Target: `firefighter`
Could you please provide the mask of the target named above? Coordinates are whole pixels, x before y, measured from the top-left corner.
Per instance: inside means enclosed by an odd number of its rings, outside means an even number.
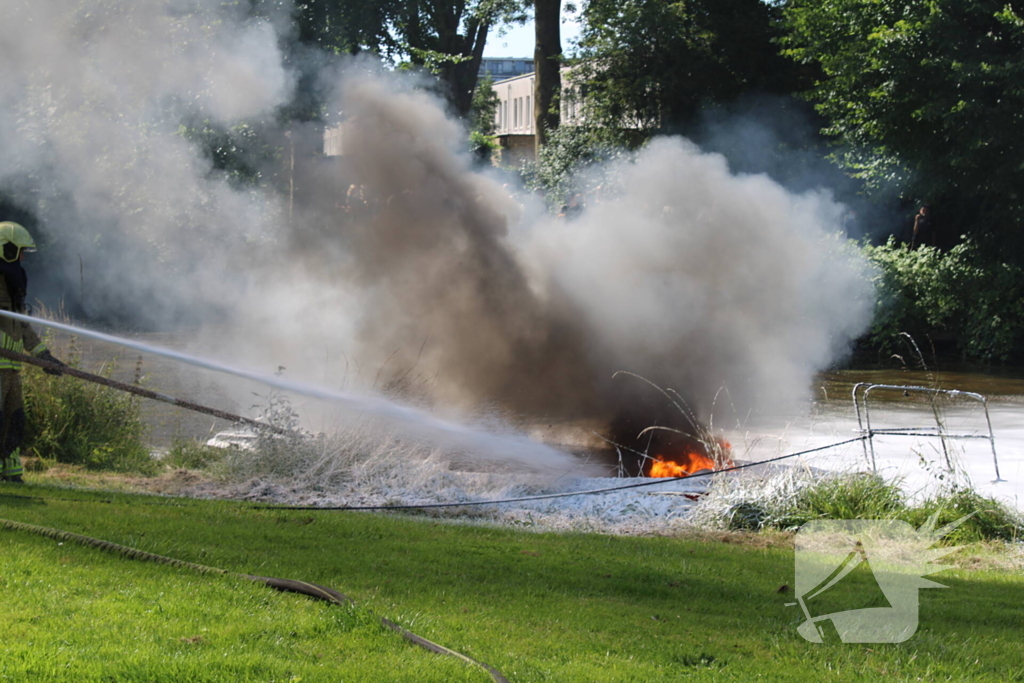
[[[19,362],[0,357],[0,480],[21,483],[23,470],[20,454],[20,446],[24,435],[26,420],[24,411]],[[29,232],[22,226],[13,222],[0,222],[0,309],[25,314],[27,276],[21,264],[24,254],[35,250],[35,244]],[[57,366],[44,371],[50,374],[60,375],[63,363],[54,358],[36,332],[27,323],[0,316],[0,344],[4,349],[29,354],[50,362]]]

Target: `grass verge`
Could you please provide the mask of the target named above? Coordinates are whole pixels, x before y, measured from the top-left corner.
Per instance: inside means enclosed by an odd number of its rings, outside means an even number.
[[[35,485],[19,488],[0,484],[0,517],[67,530],[230,571],[306,580],[334,587],[358,600],[360,609],[336,608],[231,579],[201,576],[168,567],[141,564],[17,533],[0,530],[0,586],[8,651],[0,661],[0,680],[351,681],[487,681],[487,674],[458,662],[419,651],[375,625],[364,610],[383,615],[424,636],[493,665],[514,681],[781,681],[1022,680],[1017,644],[1024,636],[1024,577],[1016,570],[950,570],[934,577],[951,589],[921,591],[920,629],[909,641],[896,645],[810,644],[795,632],[803,617],[792,603],[793,549],[786,536],[728,535],[701,538],[617,537],[582,534],[546,534],[449,524],[397,515],[256,510],[239,503],[172,500],[132,495],[77,492]],[[11,494],[40,496],[48,500],[16,498]]]

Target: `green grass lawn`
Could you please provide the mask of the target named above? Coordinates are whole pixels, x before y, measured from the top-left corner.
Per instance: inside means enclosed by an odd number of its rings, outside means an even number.
[[[83,681],[488,681],[483,670],[418,649],[378,624],[375,616],[386,616],[418,634],[493,665],[513,681],[897,681],[926,680],[1024,681],[1020,644],[1024,639],[1024,576],[1011,570],[950,570],[931,577],[951,588],[921,591],[920,629],[909,641],[896,645],[811,644],[796,633],[802,617],[792,594],[794,553],[784,538],[772,543],[727,542],[720,539],[615,537],[583,534],[547,534],[451,524],[392,514],[260,511],[239,503],[167,500],[122,494],[100,494],[45,487],[0,485],[0,518],[58,528],[233,572],[297,579],[328,585],[355,598],[359,607],[337,607],[233,578],[138,562],[20,532],[0,531],[0,628],[4,641],[0,680]],[[26,500],[8,494],[79,500]]]

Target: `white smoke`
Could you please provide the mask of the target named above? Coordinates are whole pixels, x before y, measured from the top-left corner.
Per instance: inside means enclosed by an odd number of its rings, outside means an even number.
[[[586,316],[591,350],[603,356],[608,367],[627,369],[680,391],[707,414],[714,396],[724,387],[738,408],[748,409],[806,398],[812,374],[840,358],[870,320],[871,290],[864,265],[835,235],[842,209],[825,191],[794,196],[766,176],[737,176],[730,173],[723,156],[702,153],[685,139],[669,138],[652,141],[634,162],[620,162],[612,174],[622,178],[621,191],[589,207],[577,221],[547,220],[534,227],[530,251],[547,277],[576,302]]]
[[[211,162],[183,133],[183,126],[229,127],[249,117],[266,116],[290,99],[293,79],[283,62],[275,28],[264,20],[249,18],[240,9],[212,0],[168,0],[140,3],[117,0],[72,4],[59,0],[2,0],[0,7],[5,23],[0,42],[0,125],[5,159],[0,168],[0,189],[19,204],[39,211],[50,254],[59,253],[82,297],[99,309],[128,304],[149,320],[159,319],[167,300],[158,294],[213,287],[201,274],[212,259],[209,250],[265,233],[278,204],[271,195],[256,196],[234,189],[223,174],[211,174]],[[133,291],[154,297],[132,296]]]

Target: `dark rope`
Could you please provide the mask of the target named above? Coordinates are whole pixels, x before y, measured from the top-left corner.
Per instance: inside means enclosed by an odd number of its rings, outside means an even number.
[[[354,600],[334,589],[307,582],[294,580],[235,573],[156,554],[107,541],[65,531],[0,518],[0,526],[8,530],[25,532],[43,536],[62,542],[71,542],[113,553],[129,559],[159,563],[207,574],[230,575],[253,581],[281,591],[299,593],[334,604],[345,605],[355,605]],[[385,627],[400,634],[403,638],[416,645],[434,653],[455,657],[485,670],[496,683],[510,683],[497,669],[463,654],[417,635],[382,616],[378,621]]]

